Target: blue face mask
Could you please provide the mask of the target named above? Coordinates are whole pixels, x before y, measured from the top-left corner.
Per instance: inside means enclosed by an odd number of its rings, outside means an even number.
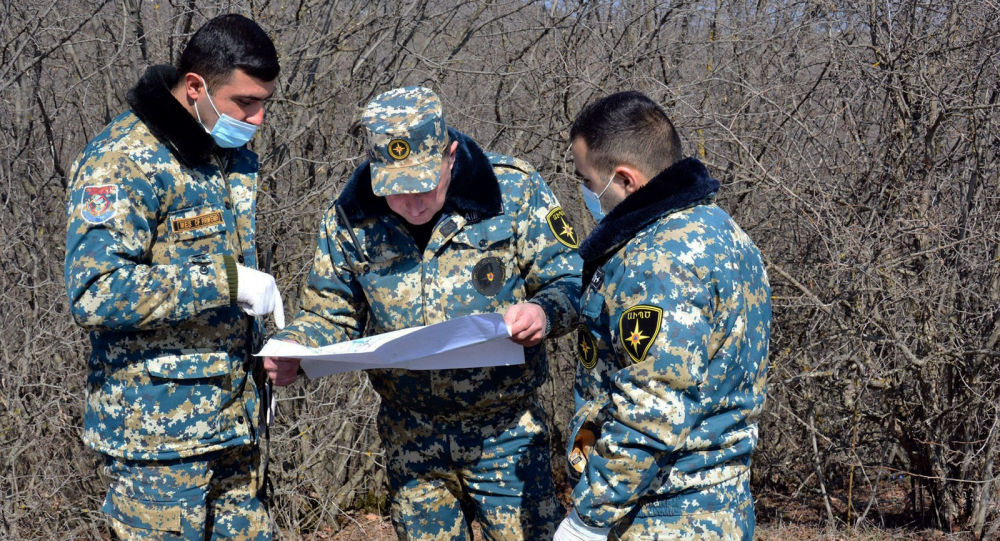
[[[195,104],[195,109],[198,120],[215,141],[218,146],[222,148],[236,148],[245,145],[253,136],[257,130],[258,126],[232,118],[228,115],[219,113],[212,100],[207,89],[207,83],[202,79],[206,91],[206,95],[211,106],[218,116],[218,119],[212,129],[210,130],[205,126],[200,117],[200,113],[197,106],[197,101]]]
[[[596,222],[600,222],[603,218],[605,214],[601,204],[600,199],[613,182],[616,173],[613,173],[608,182],[600,194],[594,192],[581,183],[581,188],[585,205],[593,217]]]

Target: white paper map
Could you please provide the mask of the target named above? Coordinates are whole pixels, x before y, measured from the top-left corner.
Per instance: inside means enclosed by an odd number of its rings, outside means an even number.
[[[509,332],[501,314],[481,314],[461,317],[437,324],[403,329],[318,348],[312,348],[293,343],[270,339],[256,356],[300,358],[302,367],[308,377],[315,378],[348,371],[378,368],[401,368],[413,370],[468,368],[524,364],[524,348],[509,339]]]

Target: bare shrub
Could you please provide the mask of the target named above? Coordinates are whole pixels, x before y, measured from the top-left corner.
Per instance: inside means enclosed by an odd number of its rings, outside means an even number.
[[[350,131],[361,104],[389,87],[421,83],[440,91],[449,122],[491,149],[528,158],[550,182],[581,234],[592,226],[578,195],[565,133],[576,111],[589,99],[620,89],[638,88],[665,105],[681,131],[688,152],[705,161],[723,184],[720,201],[758,242],[768,259],[775,304],[770,390],[753,477],[756,491],[819,499],[821,520],[861,527],[898,526],[884,505],[885,480],[902,476],[910,501],[903,520],[995,538],[1000,527],[997,453],[1000,428],[1000,205],[998,83],[1000,21],[997,2],[892,0],[887,2],[703,1],[546,2],[502,0],[492,2],[267,0],[197,2],[4,0],[0,29],[0,348],[0,463],[0,533],[6,538],[96,538],[108,535],[98,509],[104,492],[98,458],[79,442],[88,340],[67,315],[62,276],[66,174],[83,144],[124,108],[124,94],[148,64],[171,62],[193,30],[218,12],[237,11],[255,17],[272,34],[281,56],[282,74],[264,126],[252,145],[262,156],[258,249],[272,264],[292,311],[311,261],[314,238],[322,213],[364,155]],[[372,421],[378,404],[363,374],[347,374],[281,388],[270,450],[277,526],[293,535],[337,526],[348,510],[382,505],[382,459]],[[575,360],[569,339],[552,343],[552,376],[540,393],[550,413],[558,477]]]

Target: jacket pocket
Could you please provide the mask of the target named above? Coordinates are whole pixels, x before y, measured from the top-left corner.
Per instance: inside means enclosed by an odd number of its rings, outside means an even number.
[[[420,284],[419,261],[395,252],[386,251],[380,253],[369,261],[357,265],[359,273],[356,278],[368,299],[371,313],[375,315],[373,323],[375,332],[383,332],[393,329],[398,319],[394,314],[398,307],[408,307],[414,303],[414,291],[419,292]]]
[[[158,229],[160,236],[152,246],[152,263],[157,264],[176,264],[202,254],[223,254],[237,252],[230,247],[227,232],[227,220],[232,220],[231,212],[220,207],[209,205],[202,205],[168,213],[166,220]]]
[[[102,508],[102,512],[127,526],[130,533],[148,535],[141,532],[167,532],[177,535],[179,540],[182,533],[182,520],[184,509],[180,502],[160,502],[146,501],[130,497],[112,490],[108,493]]]
[[[596,321],[600,320],[605,304],[605,298],[603,294],[587,290],[584,294],[581,303],[581,315],[588,319]]]
[[[166,451],[183,452],[219,441],[231,427],[231,422],[243,407],[240,402],[234,402],[234,378],[231,374],[231,360],[224,352],[165,354],[146,360],[145,367],[150,382],[142,391],[142,398],[132,413],[145,440],[145,446],[161,452]]]
[[[444,293],[449,299],[463,299],[460,304],[467,305],[472,312],[501,311],[506,305],[524,300],[527,296],[517,260],[517,243],[509,217],[501,216],[489,220],[466,226],[451,239],[451,249],[443,252],[439,259],[438,274],[443,277],[448,277]]]
[[[465,226],[460,232],[456,233],[451,242],[473,248],[483,252],[492,251],[503,248],[505,244],[512,242],[513,230],[510,218],[506,216],[499,216],[489,220]]]

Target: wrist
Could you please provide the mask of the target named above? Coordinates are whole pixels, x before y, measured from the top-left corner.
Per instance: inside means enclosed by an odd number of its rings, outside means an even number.
[[[590,520],[577,512],[574,507],[573,513],[575,513],[576,517],[580,524],[588,528],[599,532],[608,530],[608,528],[604,528],[594,523]]]
[[[598,526],[577,512],[576,507],[572,511],[572,516],[574,516],[577,524],[587,529],[591,533],[608,535],[606,534],[610,531],[609,527]]]
[[[545,307],[542,303],[532,299],[532,300],[525,301],[529,303],[537,306],[541,309],[542,315],[545,322],[543,334],[543,338],[549,336],[551,329],[551,321],[545,309]]]
[[[593,525],[579,514],[574,507],[566,519],[569,523],[569,528],[577,532],[581,539],[590,540],[606,540],[610,532],[610,527],[602,527]]]

